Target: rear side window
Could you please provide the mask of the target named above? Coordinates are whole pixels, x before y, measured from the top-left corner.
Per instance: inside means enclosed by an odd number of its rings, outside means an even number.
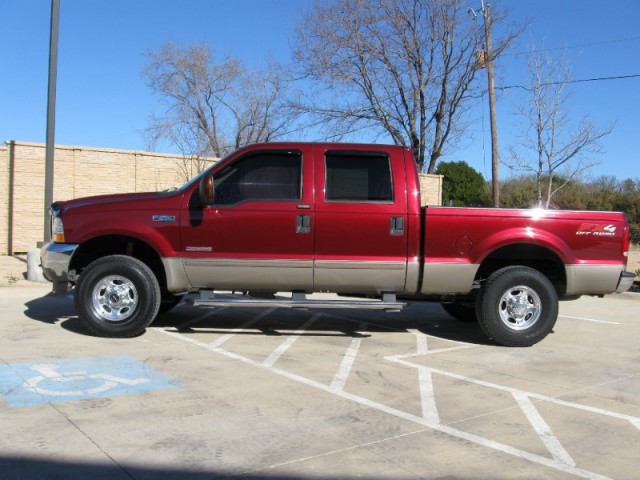
[[[301,154],[287,152],[279,153],[269,152],[250,155],[235,162],[216,174],[214,178],[215,192],[215,205],[230,205],[248,201],[296,201],[301,199],[301,185],[302,163]]]
[[[357,152],[353,153],[343,152],[328,152],[325,159],[326,169],[326,201],[341,202],[393,202],[393,195],[391,169],[389,157],[385,154]]]

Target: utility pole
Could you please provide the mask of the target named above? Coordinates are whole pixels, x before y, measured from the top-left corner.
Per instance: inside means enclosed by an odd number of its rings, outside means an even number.
[[[490,4],[485,5],[484,0],[481,0],[481,8],[480,12],[484,18],[485,40],[485,51],[480,55],[479,68],[487,67],[488,91],[489,95],[490,117],[491,140],[492,150],[492,198],[494,207],[499,207],[499,163],[498,142],[496,112],[495,101],[495,92],[493,62],[493,53],[491,39],[491,25]],[[475,18],[477,14],[475,10],[471,8],[469,11]]]
[[[49,209],[53,199],[54,167],[55,137],[55,114],[57,71],[58,45],[59,13],[60,5],[59,0],[51,0],[50,48],[49,55],[49,67],[47,109],[46,136],[45,171],[44,217],[44,242],[50,241],[50,214]]]
[[[498,142],[495,99],[494,72],[493,67],[493,53],[491,41],[491,28],[490,5],[484,5],[484,0],[482,0],[482,11],[484,19],[486,46],[487,70],[488,85],[490,112],[491,143],[492,145],[492,187],[493,207],[500,207],[499,200],[499,163]]]

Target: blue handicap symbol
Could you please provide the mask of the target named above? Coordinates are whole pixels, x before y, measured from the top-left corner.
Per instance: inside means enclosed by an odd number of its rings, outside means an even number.
[[[106,356],[8,365],[0,366],[0,393],[11,408],[75,400],[96,398],[153,391],[180,387],[179,383],[159,373],[145,364],[127,356]]]

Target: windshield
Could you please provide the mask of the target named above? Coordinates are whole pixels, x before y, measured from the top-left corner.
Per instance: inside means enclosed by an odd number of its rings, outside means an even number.
[[[198,182],[199,182],[206,172],[210,172],[211,168],[211,165],[208,166],[194,177],[181,186],[176,188],[170,189],[166,191],[177,192],[182,192],[188,189],[193,185]],[[214,162],[214,165],[224,161],[228,156]]]
[[[172,189],[172,191],[177,191],[181,192],[188,189],[193,185],[198,182],[201,178],[209,169],[205,169],[194,177],[181,186],[176,189]]]

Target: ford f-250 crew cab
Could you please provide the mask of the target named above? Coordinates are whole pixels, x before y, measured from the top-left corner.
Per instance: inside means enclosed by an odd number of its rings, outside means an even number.
[[[172,308],[185,293],[195,306],[268,306],[298,308],[374,308],[398,311],[410,301],[439,301],[453,317],[477,320],[485,333],[499,345],[528,347],[544,338],[552,330],[558,315],[558,300],[626,291],[633,282],[634,274],[625,271],[629,246],[629,230],[623,213],[432,207],[420,206],[418,173],[410,149],[398,146],[304,143],[271,143],[251,145],[236,151],[175,191],[99,196],[52,204],[52,241],[41,249],[44,275],[55,284],[53,290],[73,290],[78,315],[94,335],[127,337],[141,333],[159,313]],[[307,293],[327,291],[343,295],[331,301],[308,299]],[[235,295],[219,295],[221,291],[243,292]],[[291,296],[274,296],[274,292],[291,292]]]

